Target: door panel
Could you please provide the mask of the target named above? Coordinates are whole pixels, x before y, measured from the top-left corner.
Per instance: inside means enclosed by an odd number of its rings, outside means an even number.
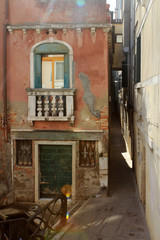
[[[65,185],[67,184],[72,185],[72,146],[70,145],[40,145],[39,151],[40,155],[40,197],[51,197],[53,194],[60,193],[60,189]]]

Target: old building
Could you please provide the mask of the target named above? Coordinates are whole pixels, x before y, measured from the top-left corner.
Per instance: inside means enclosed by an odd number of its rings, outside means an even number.
[[[159,31],[160,21],[159,15],[160,5],[158,0],[128,1],[126,0],[124,5],[127,9],[123,8],[124,16],[130,21],[124,19],[124,25],[127,25],[126,34],[130,40],[128,45],[127,62],[128,66],[127,69],[128,73],[126,89],[127,93],[125,99],[122,103],[122,111],[126,113],[126,117],[121,120],[127,127],[124,134],[130,137],[131,141],[126,140],[128,144],[133,150],[134,169],[140,197],[145,209],[147,223],[153,240],[159,240],[160,232],[159,224],[160,220],[160,140],[160,106],[159,108],[160,96],[159,92],[160,86],[160,70],[159,66],[160,58],[159,50],[160,46],[160,35]],[[123,39],[127,39],[125,35]],[[130,130],[134,133],[132,135]]]
[[[112,14],[112,57],[110,63],[111,64],[112,76],[110,86],[111,106],[111,112],[116,112],[118,117],[119,113],[118,93],[122,87],[122,68],[123,64],[122,64],[125,59],[123,51],[123,30],[122,19],[119,18],[121,14],[121,12],[119,6],[121,6],[121,1],[117,1],[116,6],[116,13],[115,15],[113,11]]]
[[[122,8],[123,0],[116,0],[116,4],[115,13],[115,19],[122,19]]]
[[[0,163],[1,205],[4,199],[18,201],[36,201],[40,199],[49,197],[53,194],[59,192],[62,187],[67,184],[72,186],[72,198],[84,198],[99,192],[101,188],[108,188],[108,69],[109,62],[108,53],[108,34],[112,25],[107,21],[106,0],[76,0],[33,0],[27,1],[11,0],[13,1],[3,0],[0,4],[0,22],[1,26],[0,37],[4,41],[1,47],[0,66],[0,73],[1,87],[0,91],[1,125],[0,145],[1,153]]]

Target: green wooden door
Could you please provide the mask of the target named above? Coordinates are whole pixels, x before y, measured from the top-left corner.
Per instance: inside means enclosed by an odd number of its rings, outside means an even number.
[[[41,198],[46,197],[51,197],[53,194],[60,193],[60,189],[65,185],[67,184],[72,185],[72,146],[70,145],[40,145],[39,151],[40,155],[40,196]]]

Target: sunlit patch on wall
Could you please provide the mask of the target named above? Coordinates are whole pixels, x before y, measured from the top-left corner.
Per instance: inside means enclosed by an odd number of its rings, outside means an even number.
[[[121,153],[124,158],[126,162],[130,169],[131,168],[133,167],[133,161],[132,161],[128,152],[123,152],[125,153]]]
[[[77,5],[81,7],[85,5],[85,0],[77,0],[76,3]]]

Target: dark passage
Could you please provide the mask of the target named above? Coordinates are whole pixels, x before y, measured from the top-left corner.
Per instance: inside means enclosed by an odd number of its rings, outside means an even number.
[[[114,113],[111,118],[110,138],[109,169],[109,194],[113,196],[118,195],[131,195],[131,194],[136,192],[135,182],[133,173],[132,168],[129,167],[127,163],[125,158],[129,157],[129,153],[127,153],[127,148],[126,150],[125,142],[123,136],[121,132],[120,123]]]

